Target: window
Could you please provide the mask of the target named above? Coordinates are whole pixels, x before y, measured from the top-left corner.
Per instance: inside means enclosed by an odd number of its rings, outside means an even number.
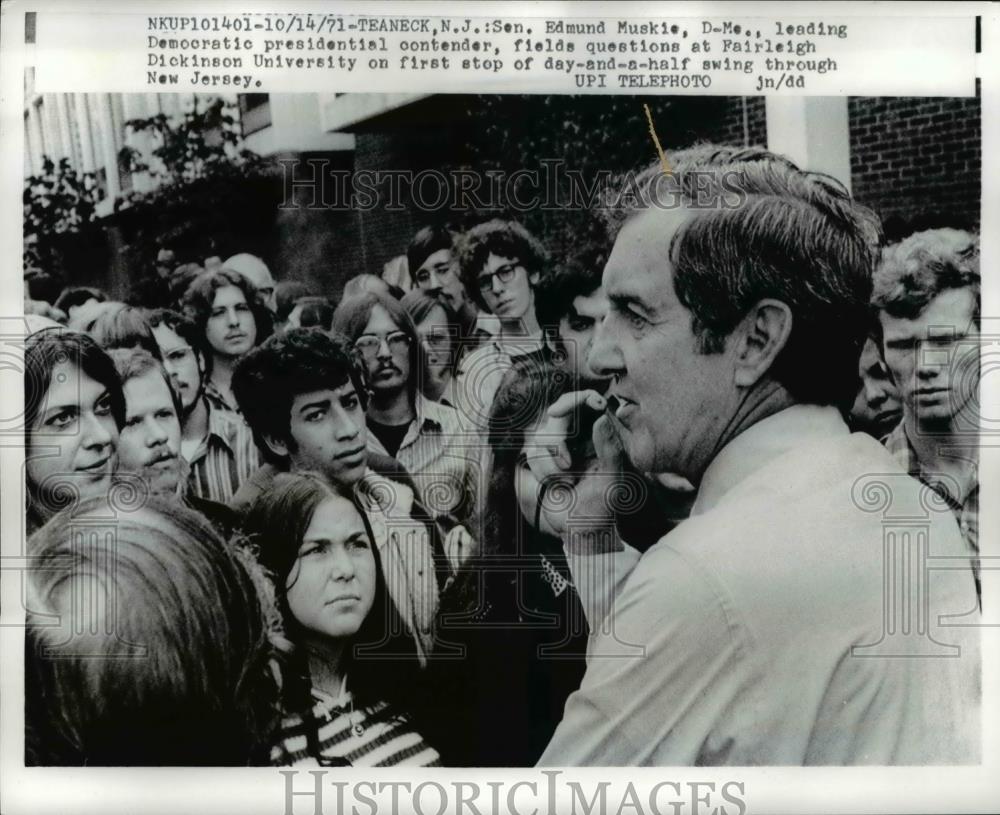
[[[239,94],[238,99],[242,137],[246,137],[272,124],[269,98],[269,94]]]

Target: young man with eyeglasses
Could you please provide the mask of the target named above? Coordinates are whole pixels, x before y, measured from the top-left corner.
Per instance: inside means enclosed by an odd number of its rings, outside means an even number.
[[[248,425],[234,413],[213,407],[205,395],[205,386],[210,374],[211,355],[205,352],[200,334],[194,324],[176,312],[160,308],[150,314],[149,321],[163,358],[163,363],[180,402],[181,437],[180,452],[189,466],[188,489],[193,495],[228,504],[262,461]]]
[[[458,237],[456,245],[461,279],[469,297],[499,320],[499,331],[492,339],[467,356],[461,363],[456,398],[463,423],[482,432],[487,424],[495,395],[504,375],[513,365],[516,358],[546,349],[535,309],[535,289],[539,282],[548,257],[541,243],[518,222],[495,219],[474,227]]]
[[[476,512],[477,484],[475,458],[468,448],[456,411],[452,408],[426,399],[420,386],[426,375],[426,356],[415,325],[401,304],[394,299],[370,293],[343,301],[334,313],[333,329],[351,342],[366,371],[371,399],[367,409],[368,447],[371,452],[395,458],[406,468],[417,485],[429,510],[450,529],[458,523],[469,529]],[[469,542],[463,538],[462,550],[466,555]]]

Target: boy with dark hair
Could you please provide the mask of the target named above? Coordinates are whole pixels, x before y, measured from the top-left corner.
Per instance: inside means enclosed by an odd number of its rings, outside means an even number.
[[[243,486],[231,504],[241,514],[260,493],[268,488],[278,472],[315,471],[335,485],[354,490],[373,525],[389,589],[412,631],[422,660],[431,648],[439,591],[449,573],[436,530],[410,478],[396,461],[368,453],[365,414],[369,391],[345,341],[318,328],[293,328],[272,337],[242,358],[233,375],[233,390],[252,432],[268,462]]]
[[[499,332],[493,338],[470,354],[461,362],[456,391],[456,406],[465,423],[481,433],[485,429],[496,392],[505,372],[513,366],[515,358],[543,349],[541,328],[536,313],[535,293],[548,257],[540,242],[518,222],[495,219],[476,226],[459,236],[456,243],[460,275],[468,296],[499,320]]]

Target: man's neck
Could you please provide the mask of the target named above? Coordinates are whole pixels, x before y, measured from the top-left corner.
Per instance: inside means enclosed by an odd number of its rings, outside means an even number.
[[[696,451],[690,464],[681,474],[689,479],[695,486],[699,485],[706,470],[727,444],[754,425],[770,416],[797,404],[785,388],[772,380],[766,380],[745,393],[730,418],[715,436],[713,446]]]
[[[512,320],[501,320],[501,330],[498,338],[502,344],[507,339],[514,340],[529,337],[534,337],[540,335],[540,326],[533,309],[530,309],[523,317]]]
[[[212,382],[222,393],[227,394],[231,392],[231,383],[234,370],[239,358],[235,357],[216,355],[213,359],[213,363],[211,377]]]
[[[401,425],[409,423],[415,417],[415,410],[409,399],[408,389],[404,387],[397,391],[389,393],[374,392],[368,411],[368,416],[375,422],[386,425]]]
[[[182,427],[182,440],[186,442],[200,441],[207,436],[209,425],[209,410],[206,399],[203,395],[199,395],[194,406],[185,418]]]
[[[944,422],[937,424],[921,424],[910,411],[904,411],[903,424],[907,439],[915,454],[924,474],[943,473],[958,476],[966,473],[971,458],[977,456],[977,444],[955,432],[952,422]]]

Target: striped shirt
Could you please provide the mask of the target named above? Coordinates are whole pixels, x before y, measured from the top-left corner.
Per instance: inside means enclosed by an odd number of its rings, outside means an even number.
[[[449,515],[461,523],[468,523],[473,516],[478,494],[478,470],[475,446],[463,431],[456,410],[417,394],[414,419],[409,425],[395,457],[408,471],[426,508],[434,516]],[[390,455],[374,431],[367,434],[368,452]]]
[[[929,486],[942,498],[952,511],[958,523],[963,537],[975,553],[979,552],[978,535],[979,484],[976,463],[968,460],[968,465],[961,483],[952,478],[936,476],[932,473],[925,472],[917,456],[906,435],[904,426],[902,422],[881,441],[887,450],[910,474]]]
[[[240,487],[260,465],[261,457],[250,430],[241,417],[226,410],[221,410],[210,400],[206,400],[208,411],[208,433],[189,461],[188,490],[192,495],[225,504],[229,504]]]
[[[314,687],[312,691],[315,703],[312,710],[317,729],[317,742],[321,758],[345,760],[352,766],[367,767],[405,766],[416,767],[440,766],[440,756],[412,727],[407,717],[397,713],[387,703],[381,702],[370,708],[354,708],[350,691],[344,691],[338,700]],[[271,754],[271,763],[278,766],[301,765],[317,766],[317,761],[308,751],[307,724],[299,713],[284,717]]]

